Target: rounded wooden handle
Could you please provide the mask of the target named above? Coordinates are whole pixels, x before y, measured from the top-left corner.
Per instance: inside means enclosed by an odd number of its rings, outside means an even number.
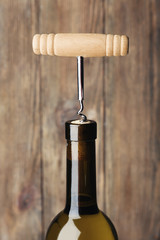
[[[124,56],[128,54],[129,48],[129,39],[126,35],[122,35],[100,34],[74,34],[70,33],[64,34],[38,34],[34,35],[32,43],[34,53],[37,54],[56,56],[63,56],[74,57],[78,56],[89,57],[116,56]]]

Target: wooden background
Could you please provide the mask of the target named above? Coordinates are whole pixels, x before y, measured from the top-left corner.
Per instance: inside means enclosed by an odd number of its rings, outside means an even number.
[[[117,229],[120,240],[160,240],[160,234],[160,43],[160,0],[137,0],[133,1],[123,0],[34,0],[0,0],[0,7],[0,240],[43,240],[48,225],[53,217],[64,207],[65,195],[65,170],[66,166],[64,130],[64,124],[66,120],[72,119],[77,110],[76,67],[76,59],[44,56],[36,56],[32,53],[31,42],[34,33],[83,32],[126,34],[130,37],[130,54],[126,57],[100,58],[85,59],[85,112],[88,118],[96,120],[98,124],[97,155],[97,178],[99,207],[104,210],[114,223]]]

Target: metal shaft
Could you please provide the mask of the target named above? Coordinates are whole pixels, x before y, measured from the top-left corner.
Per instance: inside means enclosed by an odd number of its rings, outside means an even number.
[[[78,94],[78,99],[80,102],[80,110],[78,111],[78,115],[82,115],[81,116],[84,122],[87,119],[85,115],[83,114],[82,113],[82,112],[84,108],[83,102],[84,98],[84,60],[82,56],[78,56],[77,59],[77,78]]]
[[[84,63],[83,65],[84,61],[83,57],[79,56],[77,58],[77,73],[78,89],[78,97],[79,101],[83,101],[84,99]]]

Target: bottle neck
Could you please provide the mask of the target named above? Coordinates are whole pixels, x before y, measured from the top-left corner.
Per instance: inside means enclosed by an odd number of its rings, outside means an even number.
[[[98,212],[97,202],[96,197],[96,178],[95,155],[95,140],[91,141],[67,141],[67,177],[66,206],[64,211],[71,217],[78,217],[84,214],[94,214]]]

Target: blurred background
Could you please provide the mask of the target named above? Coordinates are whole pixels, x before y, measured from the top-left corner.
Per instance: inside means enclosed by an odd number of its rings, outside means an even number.
[[[38,33],[55,33],[68,32],[126,34],[130,39],[130,52],[127,57],[95,58],[85,59],[85,113],[89,119],[97,120],[98,126],[97,153],[97,189],[99,206],[111,218],[117,229],[120,240],[160,240],[160,234],[160,43],[160,0],[137,0],[133,1],[121,0],[44,0],[0,0],[0,7],[0,217],[0,240],[19,240],[23,239],[38,240],[44,239],[45,232],[52,218],[65,206],[65,177],[66,161],[64,131],[64,124],[66,120],[72,119],[78,109],[76,75],[76,58],[37,56],[33,54],[31,45],[33,34]]]

